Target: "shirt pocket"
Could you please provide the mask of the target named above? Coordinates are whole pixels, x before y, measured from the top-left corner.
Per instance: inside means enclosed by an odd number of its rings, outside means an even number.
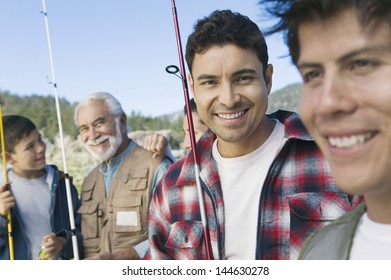
[[[346,213],[350,206],[350,202],[348,197],[345,193],[327,192],[321,193],[308,192],[304,193],[298,193],[287,197],[288,201],[290,213],[290,258],[296,259],[305,239],[313,232],[317,230]]]
[[[187,249],[196,248],[200,247],[203,235],[203,229],[201,221],[178,221],[171,225],[171,230],[168,239],[166,243],[166,247],[174,249]]]
[[[318,193],[309,192],[305,193],[300,193],[289,196],[288,199],[289,207],[291,212],[291,216],[296,217],[295,219],[307,221],[330,221],[334,220],[343,214],[351,207],[349,199],[347,195],[343,193],[338,193],[330,192]]]

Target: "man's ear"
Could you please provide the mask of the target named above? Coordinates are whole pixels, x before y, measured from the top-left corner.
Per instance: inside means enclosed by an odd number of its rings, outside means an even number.
[[[194,98],[194,81],[191,74],[192,73],[188,74],[188,80],[191,93]]]
[[[128,133],[126,132],[127,122],[127,118],[124,112],[123,114],[121,114],[120,119],[120,123],[121,131],[124,133]]]
[[[271,64],[269,64],[266,69],[265,74],[265,81],[268,95],[270,94],[272,86],[273,67],[273,65]]]

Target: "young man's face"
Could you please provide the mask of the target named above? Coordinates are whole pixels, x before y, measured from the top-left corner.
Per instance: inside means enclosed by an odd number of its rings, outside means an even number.
[[[123,139],[121,131],[124,127],[121,122],[116,123],[114,116],[110,112],[106,104],[100,100],[94,100],[92,102],[82,105],[79,110],[77,118],[79,127],[79,131],[82,141],[85,145],[85,147],[97,160],[105,161],[116,155],[118,149],[121,144]]]
[[[268,66],[266,82],[263,73],[262,64],[253,50],[240,48],[232,44],[221,46],[213,46],[204,53],[195,55],[192,67],[192,74],[189,79],[191,89],[197,104],[197,111],[204,123],[217,135],[219,151],[226,157],[231,157],[245,154],[257,148],[269,133],[270,128],[263,124],[268,104],[268,96],[271,86],[272,66]]]
[[[391,30],[387,24],[382,24],[373,29],[362,30],[357,20],[355,11],[349,10],[321,23],[315,22],[301,25],[299,29],[300,55],[298,62],[298,67],[304,81],[304,89],[300,109],[301,116],[306,126],[314,137],[330,163],[333,173],[338,185],[346,192],[379,196],[391,195]]]
[[[36,178],[43,175],[42,171],[45,166],[46,162],[45,154],[46,146],[41,137],[41,135],[36,129],[28,135],[23,138],[15,145],[14,149],[14,153],[7,153],[7,160],[12,166],[14,173],[21,177],[28,178]]]

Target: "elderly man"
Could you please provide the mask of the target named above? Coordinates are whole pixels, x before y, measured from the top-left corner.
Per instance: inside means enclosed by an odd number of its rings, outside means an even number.
[[[74,120],[86,149],[96,158],[102,162],[85,178],[81,192],[81,206],[77,213],[81,213],[82,221],[81,225],[86,259],[139,259],[143,257],[148,246],[147,240],[148,230],[147,220],[150,198],[154,187],[172,162],[167,158],[160,156],[153,157],[152,153],[140,147],[131,139],[127,135],[127,123],[126,116],[119,102],[110,93],[98,92],[88,96],[75,108]]]

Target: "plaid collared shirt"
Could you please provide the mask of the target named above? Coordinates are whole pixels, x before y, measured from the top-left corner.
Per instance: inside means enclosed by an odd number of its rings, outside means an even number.
[[[257,243],[254,249],[254,259],[296,259],[304,240],[309,234],[358,205],[363,200],[359,197],[351,197],[337,189],[330,173],[329,167],[317,146],[295,112],[278,111],[268,116],[284,123],[287,140],[270,167],[261,192],[259,207],[257,231]],[[203,230],[194,175],[194,161],[191,153],[184,158],[173,164],[156,189],[150,206],[149,219],[149,250],[144,259],[207,259],[203,235]],[[212,156],[212,144],[216,137],[209,129],[197,143],[200,171],[200,181],[204,194],[205,206],[212,251],[214,259],[225,259],[224,240],[225,235],[224,220],[224,202],[216,163]]]

